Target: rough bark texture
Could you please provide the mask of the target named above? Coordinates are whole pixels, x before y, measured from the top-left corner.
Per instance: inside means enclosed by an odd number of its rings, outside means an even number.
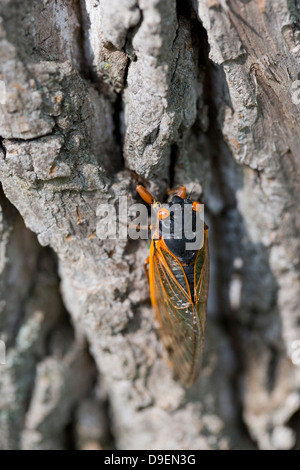
[[[0,106],[0,178],[3,190],[0,196],[0,337],[7,345],[6,365],[0,365],[0,447],[6,449],[104,448],[141,449],[271,449],[299,447],[300,367],[292,362],[293,341],[300,340],[299,213],[300,108],[293,100],[292,83],[298,79],[300,54],[300,5],[298,0],[176,0],[4,0],[0,7],[0,74],[6,86],[6,103]],[[157,196],[164,199],[168,187],[184,183],[204,200],[210,234],[211,270],[209,308],[203,373],[197,385],[188,390],[173,379],[171,370],[165,365],[164,352],[156,332],[143,265],[150,244],[143,241],[101,240],[96,236],[97,210],[100,203],[116,204],[120,195],[128,195],[128,203],[136,201],[135,180],[129,169],[148,180]]]

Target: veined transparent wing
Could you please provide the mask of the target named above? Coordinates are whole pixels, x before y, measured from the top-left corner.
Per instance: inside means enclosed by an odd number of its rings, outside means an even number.
[[[202,249],[200,249],[197,255],[195,262],[194,278],[195,290],[195,306],[201,327],[203,332],[205,327],[207,311],[207,302],[209,286],[209,252],[207,234],[208,236],[208,231],[207,227],[204,231],[204,243]]]
[[[150,265],[150,287],[152,303],[155,311],[156,317],[160,325],[160,333],[162,341],[168,352],[174,370],[179,379],[186,385],[192,385],[198,377],[200,372],[201,366],[203,347],[203,336],[204,330],[199,315],[196,304],[193,303],[184,271],[180,263],[164,245],[160,240],[153,240],[152,242],[149,261]],[[178,278],[185,279],[185,288],[178,282]]]

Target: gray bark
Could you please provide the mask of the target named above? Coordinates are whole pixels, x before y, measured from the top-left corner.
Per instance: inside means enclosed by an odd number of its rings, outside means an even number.
[[[300,339],[299,216],[300,107],[292,84],[298,79],[300,52],[299,34],[300,10],[299,0],[194,0],[190,2],[168,0],[4,0],[0,7],[0,78],[6,85],[6,103],[0,106],[0,179],[3,190],[0,196],[0,339],[7,344],[6,365],[0,365],[0,448],[8,449],[120,448],[125,449],[274,449],[299,447],[300,365],[295,364],[293,344]],[[211,266],[210,291],[204,362],[201,378],[195,387],[187,389],[174,380],[156,331],[143,264],[150,245],[145,241],[100,240],[96,235],[98,205],[107,202],[116,205],[119,195],[128,195],[128,204],[137,200],[132,170],[150,182],[154,194],[163,200],[169,185],[185,184],[204,200],[210,240]]]

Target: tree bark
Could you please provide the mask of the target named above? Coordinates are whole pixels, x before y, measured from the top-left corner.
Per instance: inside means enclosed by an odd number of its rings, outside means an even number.
[[[6,449],[106,448],[137,449],[281,449],[299,448],[300,368],[295,354],[300,335],[299,217],[300,187],[300,107],[297,92],[300,52],[299,34],[300,8],[299,0],[194,0],[190,2],[182,0],[5,0],[0,7],[0,78],[7,91],[0,111],[0,179],[3,190],[0,196],[0,339],[6,343],[6,364],[0,365],[0,447]],[[97,209],[103,202],[117,206],[119,196],[127,196],[129,205],[137,200],[134,172],[150,183],[152,191],[163,201],[168,188],[184,184],[204,201],[209,233],[211,260],[210,291],[203,372],[197,385],[188,390],[174,379],[157,334],[142,264],[150,245],[142,240],[100,240],[97,236]]]

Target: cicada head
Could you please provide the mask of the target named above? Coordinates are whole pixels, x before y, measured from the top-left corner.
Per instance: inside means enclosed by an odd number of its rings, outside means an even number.
[[[183,264],[190,264],[195,258],[202,245],[204,237],[204,222],[201,218],[201,204],[194,202],[188,197],[186,197],[186,188],[183,186],[178,189],[170,202],[163,204],[155,200],[153,196],[142,186],[138,186],[137,190],[143,200],[152,206],[157,217],[157,222],[155,236],[163,239],[171,253],[179,259]]]
[[[194,260],[202,242],[203,234],[203,222],[200,215],[201,213],[201,205],[188,198],[184,198],[176,194],[169,203],[166,204],[158,210],[157,215],[159,222],[159,234],[164,240],[168,248],[181,262],[189,264]],[[202,238],[198,248],[192,249],[188,249],[189,245],[198,243],[195,243]]]

